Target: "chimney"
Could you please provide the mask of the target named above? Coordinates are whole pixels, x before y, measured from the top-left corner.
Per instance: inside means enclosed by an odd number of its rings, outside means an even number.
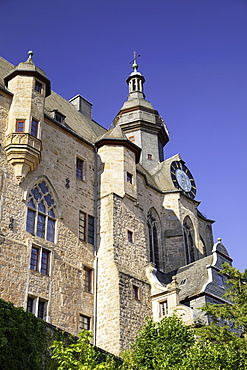
[[[77,110],[83,114],[90,119],[92,119],[92,103],[91,103],[84,98],[79,94],[68,101],[75,106]]]

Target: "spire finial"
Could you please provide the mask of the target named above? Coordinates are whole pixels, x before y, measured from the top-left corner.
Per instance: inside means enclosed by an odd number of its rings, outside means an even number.
[[[134,51],[134,59],[129,63],[132,63],[132,67],[135,73],[136,72],[137,72],[138,65],[136,61],[138,57],[142,56],[140,55],[136,55],[136,51]]]
[[[31,51],[28,51],[29,58],[27,59],[32,60],[32,57],[34,53],[32,52],[34,51],[29,50]]]

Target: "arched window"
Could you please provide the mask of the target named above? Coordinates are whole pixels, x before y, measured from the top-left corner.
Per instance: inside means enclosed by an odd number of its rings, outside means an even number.
[[[194,252],[195,252],[194,243],[194,232],[192,223],[189,217],[186,217],[183,224],[183,228],[184,238],[185,248],[186,262],[187,264],[191,263],[195,261],[195,257]]]
[[[51,193],[46,182],[42,180],[35,185],[29,193],[27,203],[28,210],[27,211],[27,215],[26,230],[33,235],[36,235],[49,241],[54,242],[55,234],[55,226],[56,218],[55,214],[56,210],[56,205]]]
[[[158,269],[160,268],[159,253],[158,238],[157,221],[152,211],[149,211],[147,217],[148,221],[149,237],[149,260],[154,263],[156,268]]]

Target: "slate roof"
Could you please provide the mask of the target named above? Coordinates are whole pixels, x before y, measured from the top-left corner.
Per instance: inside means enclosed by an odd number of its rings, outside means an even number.
[[[176,280],[178,284],[180,290],[179,295],[180,302],[186,299],[194,296],[204,291],[203,289],[204,285],[208,282],[209,279],[207,265],[211,265],[213,262],[213,254],[210,255],[187,265],[181,267],[177,270],[165,274],[157,270],[157,277],[160,282],[164,285],[171,283],[173,276],[176,276]],[[180,285],[182,281],[185,281],[185,284]]]
[[[67,100],[59,95],[52,91],[50,95],[45,99],[45,114],[51,118],[55,123],[54,116],[54,110],[57,110],[65,116],[66,116],[65,122],[65,126],[69,128],[78,135],[83,138],[90,143],[94,143],[97,138],[98,137],[104,134],[107,130],[93,120],[85,116],[80,112],[78,112],[75,106]],[[0,58],[0,86],[6,90],[3,78],[10,74],[10,72],[16,69],[21,68],[33,68],[45,76],[45,74],[40,68],[36,67],[33,63],[29,63],[25,62],[21,63],[16,67],[1,57]]]

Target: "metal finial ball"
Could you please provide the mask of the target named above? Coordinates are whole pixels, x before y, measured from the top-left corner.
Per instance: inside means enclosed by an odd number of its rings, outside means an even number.
[[[217,238],[217,241],[221,242],[222,240],[222,238]]]
[[[33,50],[32,52],[31,50],[29,51],[28,52],[29,57],[32,57],[34,53],[33,54]]]
[[[133,63],[132,66],[133,69],[137,69],[138,68],[138,64],[137,63]]]

